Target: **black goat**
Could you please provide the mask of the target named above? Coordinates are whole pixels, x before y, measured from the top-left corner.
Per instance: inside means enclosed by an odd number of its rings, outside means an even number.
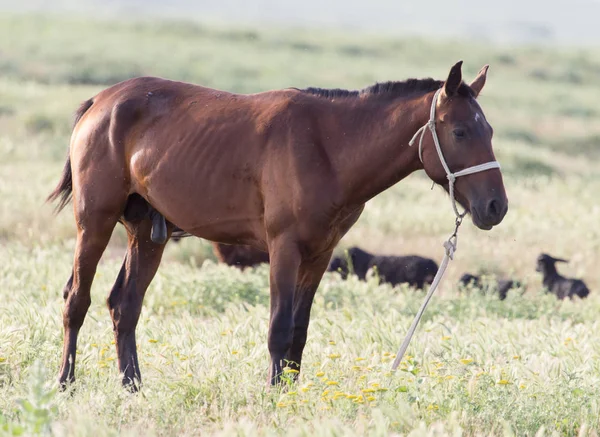
[[[344,280],[351,270],[362,280],[365,280],[368,271],[372,268],[376,268],[381,281],[394,285],[402,283],[406,283],[417,288],[423,288],[425,284],[430,284],[438,270],[438,266],[433,260],[414,255],[410,256],[376,256],[357,247],[353,247],[347,250],[347,257],[334,257],[330,263],[328,271],[332,271],[339,272]],[[351,266],[348,265],[350,260]]]
[[[499,299],[502,300],[506,299],[509,290],[515,288],[519,288],[523,285],[519,281],[506,279],[501,279],[496,281],[495,287],[498,291]],[[473,275],[469,273],[465,273],[460,277],[459,283],[466,286],[470,284],[475,287],[484,290],[485,284],[482,280],[482,276]]]
[[[566,297],[573,298],[573,296],[578,296],[583,299],[588,296],[590,292],[584,282],[579,279],[565,278],[558,273],[555,264],[557,262],[568,262],[567,260],[556,258],[546,254],[540,254],[537,260],[536,272],[542,272],[543,278],[543,284],[547,291],[555,294],[557,298],[562,300]]]

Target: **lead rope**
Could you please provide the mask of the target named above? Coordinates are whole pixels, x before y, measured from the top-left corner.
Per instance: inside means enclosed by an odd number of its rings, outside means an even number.
[[[428,292],[423,302],[412,323],[392,365],[392,371],[397,369],[405,353],[416,330],[418,324],[430,300],[438,286],[442,278],[450,260],[452,260],[457,248],[458,230],[467,212],[466,209],[461,215],[458,211],[454,194],[454,183],[457,177],[463,176],[495,168],[500,168],[500,164],[496,161],[494,161],[470,167],[454,173],[451,172],[444,158],[435,128],[435,112],[437,103],[440,95],[443,89],[441,87],[434,95],[430,111],[430,118],[428,122],[418,130],[410,141],[409,146],[413,145],[419,135],[419,158],[423,163],[422,154],[422,146],[425,133],[428,128],[431,132],[437,153],[441,163],[446,173],[447,178],[449,182],[449,194],[452,201],[452,205],[456,216],[454,233],[443,243],[445,253],[439,268],[431,284]]]

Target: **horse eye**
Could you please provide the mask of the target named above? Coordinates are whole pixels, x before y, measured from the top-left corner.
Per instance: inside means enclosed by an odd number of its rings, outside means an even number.
[[[456,128],[458,129],[454,129],[453,133],[455,137],[455,138],[460,139],[464,138],[466,135],[465,130],[460,128]]]

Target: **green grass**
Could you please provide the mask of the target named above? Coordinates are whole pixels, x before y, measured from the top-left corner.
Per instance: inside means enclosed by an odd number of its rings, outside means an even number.
[[[600,206],[599,99],[600,52],[589,49],[564,52],[530,47],[512,48],[297,29],[231,28],[181,22],[114,22],[85,19],[3,14],[0,21],[0,293],[0,435],[241,435],[335,436],[340,435],[597,435],[600,431],[600,342],[597,316],[600,311]],[[208,243],[195,239],[169,244],[160,271],[148,291],[138,330],[141,363],[145,386],[137,397],[121,390],[106,300],[124,253],[125,235],[119,227],[98,271],[93,290],[93,303],[80,336],[76,390],[68,395],[55,390],[62,340],[62,288],[71,268],[75,231],[70,207],[56,218],[43,200],[57,182],[66,154],[72,114],[79,103],[109,84],[138,74],[158,75],[242,93],[291,86],[361,88],[375,81],[430,76],[443,78],[456,59],[463,59],[468,80],[486,63],[491,63],[489,78],[480,102],[495,130],[494,146],[502,166],[510,204],[509,214],[499,228],[483,233],[468,222],[461,228],[458,252],[410,347],[408,359],[397,374],[390,374],[390,361],[424,295],[412,290],[326,276],[316,298],[301,381],[283,390],[267,390],[268,267],[243,272],[216,264]],[[441,260],[443,239],[452,231],[453,215],[448,198],[417,173],[369,202],[363,216],[337,249],[355,244],[378,253],[417,253]],[[559,302],[543,293],[534,260],[541,251],[572,260],[561,268],[565,274],[584,278],[593,292],[587,301]],[[503,302],[475,291],[461,293],[454,284],[464,271],[515,275],[526,282],[525,294],[513,293]]]
[[[501,434],[510,429],[515,435],[534,434],[540,427],[572,435],[584,427],[599,429],[598,388],[600,377],[598,314],[600,301],[596,295],[587,302],[560,302],[534,291],[528,295],[510,294],[506,302],[478,294],[460,295],[449,287],[433,301],[409,350],[410,356],[395,375],[389,372],[392,355],[422,297],[421,293],[353,280],[345,282],[327,274],[315,303],[302,380],[283,391],[266,391],[268,359],[265,346],[268,315],[267,267],[244,273],[209,262],[201,269],[174,263],[165,265],[149,290],[138,329],[138,342],[145,385],[139,396],[130,395],[120,389],[109,317],[101,295],[96,294],[81,338],[78,353],[78,381],[72,394],[54,393],[51,381],[59,361],[61,321],[59,289],[69,269],[70,254],[63,245],[45,249],[14,245],[0,257],[0,288],[13,297],[0,313],[0,410],[8,427],[22,427],[31,432],[39,416],[29,414],[22,400],[48,412],[43,422],[58,434],[80,435],[149,432],[156,435],[194,435],[199,432],[244,435],[272,435],[285,430],[293,435],[333,435],[416,431],[416,435],[431,435],[434,431]],[[104,263],[96,276],[96,289],[108,290],[120,263],[114,259]]]

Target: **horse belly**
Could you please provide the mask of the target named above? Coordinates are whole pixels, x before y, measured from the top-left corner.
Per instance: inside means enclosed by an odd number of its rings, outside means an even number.
[[[198,153],[192,154],[173,150],[160,154],[156,148],[143,148],[154,152],[139,152],[132,156],[131,163],[132,178],[139,183],[132,185],[133,189],[143,196],[172,223],[191,234],[208,240],[226,243],[243,243],[262,246],[265,237],[262,202],[253,168],[232,158],[240,154],[232,153],[223,153],[215,148],[215,153]],[[148,162],[159,163],[154,166],[147,166]]]

